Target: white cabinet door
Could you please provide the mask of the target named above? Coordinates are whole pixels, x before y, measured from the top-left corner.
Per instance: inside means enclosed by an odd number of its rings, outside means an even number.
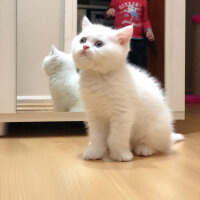
[[[16,113],[16,0],[1,0],[0,3],[0,113]]]
[[[175,119],[184,119],[185,113],[185,0],[165,0],[165,88],[167,97]]]
[[[64,47],[65,52],[69,53],[71,49],[71,44],[72,40],[77,33],[77,0],[65,0],[65,24]]]
[[[64,26],[65,14],[65,0],[41,0],[25,0],[18,0],[17,3],[17,99],[20,104],[24,101],[29,100],[33,103],[40,100],[43,101],[50,99],[50,96],[48,84],[48,78],[44,72],[42,66],[42,62],[45,56],[49,54],[52,43],[56,48],[62,51],[64,50],[64,34],[65,30]]]

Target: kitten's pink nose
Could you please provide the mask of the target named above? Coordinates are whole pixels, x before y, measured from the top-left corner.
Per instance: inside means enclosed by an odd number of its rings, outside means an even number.
[[[83,49],[84,51],[88,49],[90,47],[87,45],[83,45]]]

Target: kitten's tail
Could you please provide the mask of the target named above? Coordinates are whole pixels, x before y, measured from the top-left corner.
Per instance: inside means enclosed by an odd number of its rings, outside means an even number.
[[[172,143],[174,143],[184,140],[184,135],[179,133],[174,133],[174,131],[171,135],[171,139]]]

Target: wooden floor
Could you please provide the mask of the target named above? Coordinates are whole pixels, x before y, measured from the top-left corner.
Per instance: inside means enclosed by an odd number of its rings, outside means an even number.
[[[159,155],[146,158],[144,157],[135,157],[133,161],[129,162],[113,162],[107,157],[102,161],[83,161],[82,154],[87,145],[87,139],[82,126],[75,124],[50,124],[46,125],[36,124],[12,124],[10,128],[10,136],[6,137],[0,138],[0,200],[200,200],[200,107],[188,107],[185,121],[179,121],[176,126],[179,132],[185,133],[185,141],[174,145],[171,154],[167,155]]]

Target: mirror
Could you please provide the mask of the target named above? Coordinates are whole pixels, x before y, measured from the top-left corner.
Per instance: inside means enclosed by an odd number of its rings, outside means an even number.
[[[19,0],[17,2],[17,112],[83,112],[84,110],[78,90],[78,85],[79,73],[75,70],[68,72],[66,67],[73,66],[73,62],[70,56],[63,53],[66,49],[65,45],[67,40],[71,41],[66,35],[66,33],[73,35],[73,28],[70,22],[71,19],[69,14],[76,13],[71,11],[74,7],[68,5],[77,5],[77,19],[76,25],[78,34],[81,30],[81,20],[85,14],[92,22],[99,23],[112,27],[115,27],[114,23],[115,17],[105,17],[105,12],[112,0],[78,0],[76,3],[72,0],[54,0],[50,1],[46,0],[40,1],[39,0],[33,1],[29,0],[25,1]],[[147,40],[143,40],[147,49],[147,60],[148,70],[159,79],[163,84],[164,76],[164,0],[160,0],[159,2],[150,0],[148,4],[149,16],[156,39],[153,43]],[[143,9],[138,8],[138,4],[134,3],[131,7],[124,4],[120,6],[126,6],[131,17],[136,17]],[[125,13],[124,17],[129,16]]]
[[[48,0],[38,1],[40,0],[33,1],[29,0],[25,1],[19,0],[17,2],[17,112],[54,112],[53,102],[49,88],[49,78],[45,72],[42,66],[43,59],[49,54],[52,43],[60,50],[64,52],[64,34],[65,0],[54,0],[50,1]]]

